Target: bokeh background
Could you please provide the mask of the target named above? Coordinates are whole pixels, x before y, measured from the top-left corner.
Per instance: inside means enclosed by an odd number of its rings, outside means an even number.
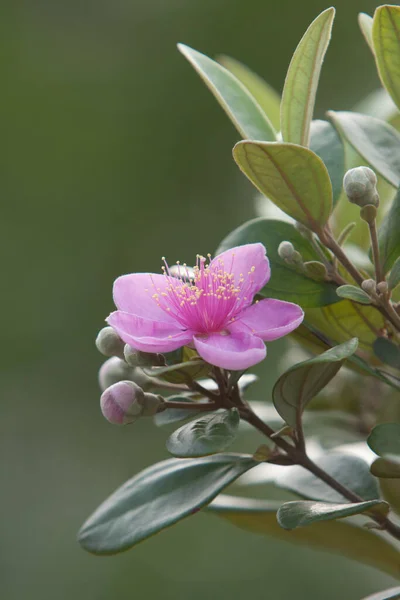
[[[388,577],[344,559],[297,548],[237,530],[215,517],[200,513],[123,555],[100,559],[86,554],[75,542],[76,530],[93,509],[124,480],[156,460],[165,458],[165,432],[144,421],[131,428],[112,427],[100,416],[96,376],[101,360],[92,342],[112,307],[111,288],[114,277],[126,272],[159,269],[161,255],[190,263],[197,252],[212,252],[224,235],[254,213],[253,191],[232,163],[231,148],[239,137],[207,90],[175,48],[179,40],[211,55],[222,52],[243,60],[280,91],[291,54],[310,21],[329,5],[320,0],[99,0],[18,0],[0,6],[0,120],[1,253],[3,260],[2,370],[0,415],[1,441],[0,597],[5,600],[102,600],[126,598],[203,599],[356,599],[393,583]],[[317,109],[318,117],[328,108],[347,109],[378,84],[373,62],[355,21],[359,10],[371,13],[378,4],[369,0],[336,0],[338,12],[332,41],[323,71]],[[286,346],[283,342],[270,345],[269,359],[259,371],[262,381],[252,394],[267,398]]]

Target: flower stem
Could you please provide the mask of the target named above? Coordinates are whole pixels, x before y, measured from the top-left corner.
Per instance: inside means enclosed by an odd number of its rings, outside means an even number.
[[[376,276],[376,282],[379,283],[385,280],[382,270],[380,258],[378,239],[377,233],[376,222],[375,218],[370,222],[368,224],[370,234],[372,253],[375,270]]]

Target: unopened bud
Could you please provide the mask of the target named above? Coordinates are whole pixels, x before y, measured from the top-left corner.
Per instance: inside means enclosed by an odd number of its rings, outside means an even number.
[[[124,343],[112,327],[103,327],[98,334],[96,340],[96,346],[99,351],[104,355],[108,357],[116,356],[122,359],[124,358]]]
[[[376,282],[372,279],[366,279],[368,280],[364,280],[361,284],[361,287],[366,293],[371,294],[375,294],[376,292]]]
[[[289,262],[293,263],[291,264],[302,266],[303,264],[303,259],[301,255],[298,251],[295,250],[292,255]]]
[[[122,425],[132,423],[140,417],[143,411],[143,407],[141,403],[144,397],[144,393],[142,389],[132,381],[121,381],[113,385],[104,391],[101,397],[100,402],[101,410],[105,418],[112,423]]]
[[[133,348],[128,345],[125,345],[123,352],[125,360],[130,366],[135,367],[142,367],[161,366],[165,365],[165,361],[164,357],[160,354],[154,354],[140,351]]]
[[[354,203],[361,207],[365,206],[369,204],[378,207],[379,203],[379,196],[376,189],[377,179],[375,173],[370,168],[363,166],[348,170],[345,175],[343,181],[344,190],[350,202]]]
[[[288,241],[282,241],[279,245],[278,250],[278,254],[281,259],[286,260],[290,260],[292,257],[295,251],[294,247],[292,243]]]
[[[377,289],[380,293],[385,294],[388,292],[389,286],[388,288],[388,283],[384,281],[381,282],[376,285]]]
[[[142,407],[142,416],[153,416],[158,412],[161,405],[165,404],[165,399],[161,396],[149,393],[145,393],[143,397],[139,401]]]
[[[112,357],[103,363],[99,371],[98,378],[100,387],[102,391],[106,390],[107,388],[116,383],[124,380],[133,381],[145,390],[149,390],[153,385],[153,380],[145,374],[141,368],[134,368],[130,366],[124,361],[116,357]]]

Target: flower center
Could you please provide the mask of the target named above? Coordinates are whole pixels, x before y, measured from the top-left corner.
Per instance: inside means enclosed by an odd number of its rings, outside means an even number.
[[[211,262],[208,254],[209,263],[204,256],[197,255],[196,266],[192,269],[188,268],[186,264],[181,265],[178,261],[171,269],[163,257],[164,265],[162,269],[167,280],[167,284],[164,291],[158,290],[151,296],[163,310],[172,316],[185,328],[201,334],[220,332],[225,335],[230,334],[226,327],[235,320],[235,316],[253,299],[253,277],[255,266],[246,274],[241,273],[236,278],[232,271],[234,256],[232,252],[232,261],[228,268],[225,267],[223,259],[216,258]]]

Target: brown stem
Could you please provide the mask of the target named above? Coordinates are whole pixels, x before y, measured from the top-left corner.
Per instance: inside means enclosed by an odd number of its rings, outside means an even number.
[[[356,503],[363,502],[362,498],[344,486],[319,467],[307,456],[306,452],[297,447],[292,446],[281,437],[271,437],[275,434],[274,430],[265,423],[250,409],[246,408],[245,410],[241,409],[241,417],[245,420],[273,441],[279,447],[284,450],[295,463],[303,467],[320,479],[351,502]],[[400,528],[386,517],[372,512],[369,516],[383,529],[389,533],[396,539],[400,540]]]

